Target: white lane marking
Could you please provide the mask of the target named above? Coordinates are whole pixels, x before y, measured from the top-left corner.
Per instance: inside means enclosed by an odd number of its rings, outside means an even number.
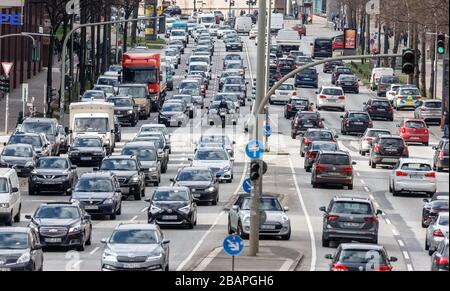
[[[350,152],[348,153],[354,152],[356,151],[351,150],[346,146],[344,145],[343,141],[338,141],[339,145],[339,147],[345,151]]]
[[[195,254],[201,246],[205,240],[207,236],[211,233],[214,228],[218,223],[220,219],[225,213],[225,211],[222,211],[217,217],[213,223],[210,227],[204,234],[201,238],[197,243],[191,252],[185,259],[185,260],[181,262],[176,271],[182,271],[186,264],[191,261],[191,260]],[[237,194],[241,188],[241,186],[243,183],[247,174],[248,160],[249,159],[245,158],[245,163],[244,168],[242,174],[240,183],[238,184],[233,196]]]
[[[204,271],[207,267],[213,260],[222,250],[224,248],[220,247],[215,249],[194,269],[194,271]]]
[[[316,244],[315,239],[314,232],[310,218],[303,198],[298,185],[295,169],[293,165],[293,163],[290,157],[288,158],[295,185],[297,194],[300,201],[303,213],[304,213],[307,224],[309,234],[311,242],[311,260],[310,271],[315,271],[317,258]]]
[[[375,207],[380,208],[380,204],[379,206],[378,202],[374,201],[376,202],[373,202],[373,203]]]
[[[362,180],[360,180],[362,184],[365,184],[365,181],[361,179]]]
[[[81,260],[80,260],[76,261],[76,262],[72,264],[72,268],[75,269],[84,261]]]
[[[89,254],[92,255],[100,249],[101,248],[97,247],[93,249]]]
[[[370,189],[366,186],[364,186],[364,190],[367,192],[370,192]]]
[[[148,210],[148,207],[146,207],[144,208],[139,212],[144,212]]]
[[[137,219],[138,217],[139,216],[135,216],[131,219],[129,220],[132,221],[133,221]]]
[[[362,175],[358,172],[356,172],[356,175],[359,177]]]
[[[373,195],[371,194],[369,194],[369,198],[372,200],[375,200]]]
[[[409,255],[407,251],[404,251],[402,252],[405,259],[408,260],[410,259]]]
[[[387,224],[392,224],[392,223],[387,217],[385,220]]]
[[[285,263],[282,263],[284,264],[280,267],[279,271],[289,271],[290,268],[294,262],[292,259],[286,259]]]
[[[411,264],[407,264],[407,270],[410,271],[414,271],[414,269],[412,265]]]
[[[402,247],[406,246],[405,245],[403,241],[402,240],[398,240],[398,244]]]
[[[393,234],[395,235],[393,236],[399,236],[399,232],[394,228],[391,229]]]

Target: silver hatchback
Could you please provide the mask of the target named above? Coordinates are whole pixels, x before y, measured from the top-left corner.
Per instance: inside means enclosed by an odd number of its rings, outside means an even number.
[[[444,241],[445,237],[448,237],[449,229],[449,212],[440,212],[437,217],[433,222],[433,223],[428,226],[426,234],[425,243],[425,248],[429,253],[430,256],[435,252],[439,244]]]
[[[442,101],[440,100],[422,100],[417,102],[417,108],[416,108],[414,113],[414,117],[418,119],[423,119],[426,123],[431,122],[438,123],[440,124],[442,116]]]

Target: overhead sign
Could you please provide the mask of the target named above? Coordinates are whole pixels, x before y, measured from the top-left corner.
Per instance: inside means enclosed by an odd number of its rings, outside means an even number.
[[[243,251],[244,247],[244,243],[241,237],[236,235],[230,235],[225,238],[225,239],[223,243],[223,247],[225,252],[229,255],[234,256],[238,255]]]
[[[252,140],[246,145],[245,150],[247,156],[252,159],[259,159],[265,151],[264,145],[258,140]]]
[[[252,186],[252,182],[250,178],[248,178],[244,180],[242,187],[244,191],[244,192],[249,193],[251,192]]]
[[[11,62],[2,62],[2,67],[4,72],[7,77],[9,77],[9,75],[10,71],[13,66],[13,63]]]
[[[22,18],[20,13],[16,13],[18,14],[0,14],[0,25],[5,24],[13,25],[15,26],[19,26],[23,23],[21,23],[21,18]]]

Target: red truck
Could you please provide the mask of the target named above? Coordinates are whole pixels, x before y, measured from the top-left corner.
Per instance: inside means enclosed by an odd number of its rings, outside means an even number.
[[[164,67],[162,69],[160,53],[152,53],[145,51],[131,51],[123,54],[122,63],[123,70],[122,73],[123,83],[130,83],[147,84],[148,96],[151,101],[153,111],[158,111],[163,102],[164,98],[166,95],[167,84],[166,79],[166,72]]]

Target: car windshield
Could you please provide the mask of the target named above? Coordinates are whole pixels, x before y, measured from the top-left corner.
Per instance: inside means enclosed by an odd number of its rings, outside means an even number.
[[[424,103],[424,107],[436,109],[441,109],[442,107],[442,102],[434,101],[430,102],[426,102]]]
[[[178,103],[165,103],[161,109],[162,112],[182,112],[182,105]]]
[[[208,71],[207,65],[206,64],[204,65],[190,65],[189,68],[190,71],[204,71],[204,72]]]
[[[352,72],[353,71],[349,68],[337,68],[336,71],[340,74],[351,74]]]
[[[232,71],[230,72],[223,72],[221,76],[222,79],[226,78],[230,76],[240,76],[240,73],[236,71]]]
[[[380,251],[374,250],[363,250],[357,249],[355,250],[347,249],[341,251],[339,258],[339,262],[343,264],[358,264],[356,265],[362,264],[366,265],[367,270],[374,269],[381,265],[385,265],[384,258]]]
[[[41,206],[36,212],[34,218],[41,219],[76,219],[80,217],[80,214],[78,208],[71,206]]]
[[[224,83],[225,85],[232,84],[242,85],[244,82],[245,81],[241,78],[226,78]]]
[[[104,94],[103,92],[87,91],[83,94],[83,98],[88,99],[92,99],[90,98],[97,99],[104,99]]]
[[[115,230],[111,236],[109,243],[112,244],[156,244],[159,242],[157,233],[155,230],[133,229],[122,229],[118,230]]]
[[[369,121],[369,115],[365,113],[351,113],[348,118],[352,121],[360,121],[365,122]]]
[[[118,86],[119,83],[117,78],[99,78],[97,84],[102,85]]]
[[[67,160],[63,158],[42,158],[37,161],[37,163],[36,168],[41,169],[60,169],[62,170],[67,169],[69,165]]]
[[[240,63],[228,63],[225,65],[225,69],[242,69],[242,64]]]
[[[18,233],[10,232],[0,232],[0,249],[4,250],[5,249],[25,249],[29,248],[29,244],[28,235],[27,233],[22,233],[16,232]]]
[[[172,36],[184,36],[186,35],[185,31],[179,30],[172,30],[171,33]]]
[[[198,87],[198,82],[196,81],[194,82],[181,82],[180,85],[180,90],[185,89],[197,89]]]
[[[204,23],[211,23],[215,21],[215,17],[209,16],[203,16],[205,17],[201,17],[201,22]]]
[[[113,94],[115,93],[114,88],[109,86],[94,86],[93,90],[100,90],[106,93]]]
[[[33,156],[33,152],[31,148],[30,147],[20,146],[15,146],[13,147],[5,147],[2,153],[3,156],[20,157],[31,157]]]
[[[155,201],[189,201],[189,193],[183,190],[159,190],[161,191],[156,191],[154,195],[152,200]]]
[[[9,193],[9,189],[8,180],[5,178],[0,178],[0,193]]]
[[[263,197],[261,198],[260,199],[260,207],[259,209],[263,211],[282,211],[282,208],[280,204],[277,199],[273,198],[267,198]],[[250,210],[251,206],[251,200],[252,199],[248,198],[243,201],[243,202],[241,210]]]
[[[113,192],[113,188],[112,179],[110,178],[107,179],[105,178],[100,179],[96,177],[91,177],[93,178],[81,178],[76,185],[75,190],[75,192]]]
[[[115,107],[132,107],[133,105],[133,103],[131,99],[129,98],[112,98],[107,100],[109,101],[107,102],[113,103]]]
[[[395,76],[383,76],[382,78],[381,76],[380,83],[388,84],[399,83],[400,81],[399,77]]]
[[[210,136],[202,136],[200,140],[200,142],[205,143],[219,143],[230,144],[229,138],[226,136],[212,135]]]
[[[224,59],[225,61],[232,60],[237,60],[241,61],[242,59],[240,55],[226,55]]]
[[[341,75],[339,78],[340,81],[348,82],[349,81],[356,81],[356,77],[351,75]]]
[[[147,94],[147,88],[145,87],[136,87],[132,86],[134,87],[119,87],[118,92],[119,90],[119,94],[126,95],[130,95],[134,97],[138,97],[145,98]]]
[[[319,163],[321,164],[336,165],[340,166],[345,165],[350,165],[350,157],[346,155],[338,154],[322,154],[320,157]]]
[[[298,74],[301,76],[315,76],[317,74],[316,70],[312,69],[306,69],[304,70],[300,73]],[[328,93],[323,93],[326,94]]]
[[[120,72],[122,70],[122,66],[118,65],[112,65],[109,67],[109,71],[116,72]]]
[[[307,138],[315,140],[333,140],[333,134],[329,132],[323,131],[310,131],[312,132],[307,132]]]
[[[211,109],[215,110],[219,108],[220,104],[220,102],[215,101],[211,103],[210,104],[209,109]],[[227,100],[227,97],[226,97],[228,109],[233,110],[231,109],[235,109],[234,102],[230,101]]]
[[[166,56],[177,56],[178,54],[176,50],[166,50],[165,53]]]
[[[407,128],[411,128],[416,129],[425,128],[427,127],[425,123],[426,122],[420,121],[407,121],[405,124],[405,125]]]
[[[103,159],[101,166],[101,170],[106,170],[106,171],[110,170],[123,171],[135,171],[138,169],[136,161],[131,159],[105,159],[104,161]]]
[[[278,88],[278,90],[292,91],[295,90],[294,86],[291,84],[281,84]]]
[[[28,144],[32,145],[36,147],[41,147],[42,145],[42,141],[40,137],[39,136],[19,135],[12,135],[9,141],[9,144],[16,144],[20,143],[24,144]]]
[[[101,139],[97,138],[76,138],[73,143],[73,147],[102,147],[102,143]]]
[[[370,215],[372,214],[372,210],[371,205],[367,203],[355,202],[339,202],[339,201],[334,203],[332,207],[330,212],[333,213],[347,214],[364,215]]]
[[[210,151],[204,150],[200,151],[197,151],[194,160],[219,160],[223,161],[228,160],[228,155],[226,151],[220,151],[212,150]]]
[[[337,96],[343,95],[343,93],[342,89],[336,88],[325,88],[322,90],[322,94],[326,95],[330,95]]]
[[[309,104],[309,100],[299,99],[295,99],[291,101],[291,103],[299,106],[308,106]]]
[[[237,102],[237,96],[234,94],[219,94],[214,97],[214,101],[220,101],[224,99],[228,101]],[[231,91],[231,90],[227,92],[238,92],[240,91]],[[224,91],[226,92],[228,91]]]
[[[297,62],[302,63],[308,63],[312,62],[312,59],[309,57],[308,57],[301,56],[297,57]]]
[[[334,151],[338,150],[338,147],[336,143],[315,143],[315,141],[312,145],[311,149],[313,150],[320,151],[318,150],[329,151]]]
[[[47,135],[52,135],[56,132],[55,131],[51,123],[47,122],[24,122],[21,127],[21,131],[25,133],[43,133]]]
[[[404,163],[406,164],[402,164],[401,168],[402,170],[411,171],[430,171],[432,170],[430,164],[422,163]]]
[[[379,144],[385,147],[402,147],[403,145],[403,140],[398,138],[381,138]]]
[[[74,132],[94,132],[105,133],[107,132],[109,127],[108,124],[108,118],[92,117],[86,117],[84,118],[75,118],[74,123]]]
[[[136,156],[142,161],[156,161],[157,159],[157,155],[155,151],[154,150],[142,147],[143,148],[135,148],[125,147],[122,151],[122,155],[131,155]]]
[[[390,133],[390,131],[386,130],[370,130],[369,132],[368,130],[367,136],[370,137],[377,137],[379,135],[384,134],[389,135]]]
[[[404,88],[402,89],[403,88],[399,89],[399,95],[420,95],[420,93],[418,89],[416,88]]]
[[[226,93],[228,92],[233,93],[237,93],[242,91],[242,90],[240,85],[225,85],[223,88],[223,92]]]
[[[278,62],[280,66],[290,66],[294,65],[294,61],[292,60],[280,59],[279,62]]]
[[[390,101],[386,101],[377,100],[373,101],[372,101],[371,105],[373,106],[380,107],[389,107],[391,106],[389,102]]]
[[[207,170],[184,170],[186,171],[181,171],[178,175],[176,180],[179,181],[210,181],[212,180],[212,176],[211,171]]]
[[[168,129],[165,127],[160,126],[156,126],[154,127],[143,127],[141,128],[141,132],[159,132],[165,135],[168,135],[169,133]]]

